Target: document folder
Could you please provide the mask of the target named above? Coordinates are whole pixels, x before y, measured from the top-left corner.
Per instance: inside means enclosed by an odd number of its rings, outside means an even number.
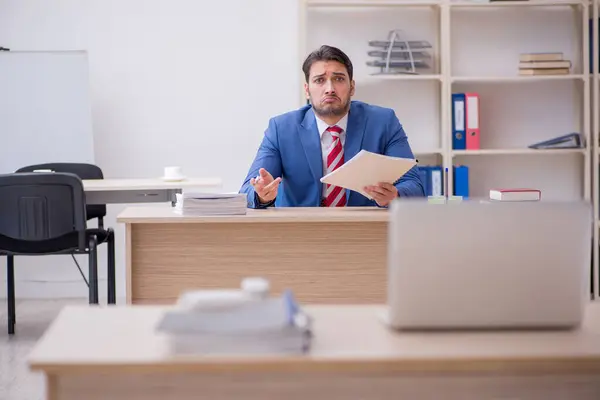
[[[321,182],[353,190],[361,194],[370,199],[373,199],[369,194],[364,191],[364,187],[382,182],[395,183],[407,172],[418,163],[414,159],[402,158],[383,155],[361,150],[357,155],[334,171],[321,178]]]
[[[455,150],[466,150],[466,130],[465,111],[466,113],[465,104],[465,93],[453,93],[452,98],[452,147]]]

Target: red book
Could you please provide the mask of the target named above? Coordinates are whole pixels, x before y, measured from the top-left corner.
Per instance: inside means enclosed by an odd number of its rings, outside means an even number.
[[[465,110],[466,132],[466,150],[480,150],[480,98],[478,93],[465,93]]]
[[[491,189],[489,194],[490,200],[503,201],[539,201],[541,198],[541,191],[537,189],[523,188],[516,188],[512,189]]]

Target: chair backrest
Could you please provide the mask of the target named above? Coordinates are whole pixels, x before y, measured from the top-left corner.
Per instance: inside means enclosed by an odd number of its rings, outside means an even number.
[[[80,178],[74,174],[62,173],[15,173],[0,176],[0,234],[16,240],[29,241],[38,241],[56,238],[74,231],[78,232],[80,249],[86,249],[85,233],[86,227],[86,214],[83,184]]]
[[[81,179],[103,179],[103,171],[97,166],[92,164],[80,163],[47,163],[43,164],[32,165],[20,168],[16,172],[20,173],[25,172],[32,172],[36,170],[50,170],[56,172],[72,173],[76,175]],[[106,205],[94,205],[87,205],[87,219],[89,220],[97,218],[102,220],[106,215]]]

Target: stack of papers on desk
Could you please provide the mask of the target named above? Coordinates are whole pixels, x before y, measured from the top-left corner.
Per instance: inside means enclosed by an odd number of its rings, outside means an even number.
[[[415,159],[400,158],[383,155],[361,150],[359,153],[336,170],[321,178],[321,182],[338,186],[358,192],[370,199],[373,198],[362,189],[366,186],[372,185],[382,182],[394,183],[413,167],[417,164]]]
[[[157,327],[158,331],[167,335],[171,350],[176,354],[207,354],[211,355],[264,354],[300,354],[308,349],[310,341],[310,325],[308,317],[289,305],[289,300],[283,296],[279,298],[270,298],[258,301],[252,301],[229,310],[210,311],[206,310],[174,310],[167,312]]]
[[[176,195],[177,199],[175,208],[175,212],[185,215],[242,215],[246,214],[247,206],[246,194],[232,193],[219,194],[211,193],[203,193],[185,192]]]

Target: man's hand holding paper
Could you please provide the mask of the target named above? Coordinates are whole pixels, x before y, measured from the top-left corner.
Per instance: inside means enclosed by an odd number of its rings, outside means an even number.
[[[377,203],[380,206],[385,207],[389,205],[393,200],[399,196],[398,190],[392,183],[384,182],[379,182],[378,184],[372,185],[367,186],[364,188],[365,192],[369,194]]]
[[[416,165],[416,160],[412,159],[396,157],[392,157],[361,150],[357,155],[333,172],[321,178],[321,182],[337,186],[356,191],[371,199],[375,200],[380,206],[387,206],[392,200],[398,196],[398,190],[393,184],[397,181],[408,171]]]

